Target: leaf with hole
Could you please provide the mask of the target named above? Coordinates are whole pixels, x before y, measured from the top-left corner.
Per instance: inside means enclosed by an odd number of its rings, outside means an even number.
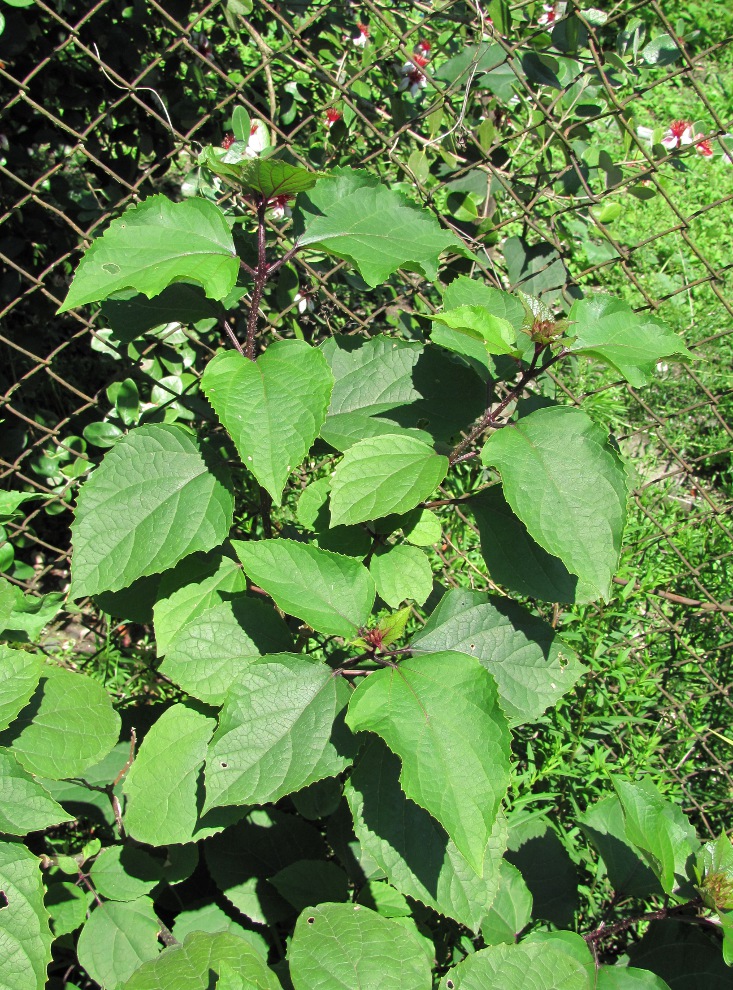
[[[226,696],[217,727],[208,749],[205,774],[206,792],[204,811],[221,806],[271,803],[320,779],[336,775],[348,766],[348,731],[337,723],[348,702],[349,691],[342,678],[336,677],[329,665],[291,654],[269,655],[250,665],[231,686]]]
[[[137,206],[130,207],[119,219],[113,221],[102,235],[94,241],[80,262],[65,301],[59,309],[59,313],[106,298],[120,290],[133,289],[150,297],[156,296],[174,281],[191,280],[201,285],[207,296],[215,300],[223,299],[235,284],[239,268],[230,228],[221,210],[208,200],[192,198],[176,203],[161,195],[153,195]]]

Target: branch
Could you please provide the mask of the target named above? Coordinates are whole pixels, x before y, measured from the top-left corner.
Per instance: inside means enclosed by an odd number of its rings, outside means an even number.
[[[258,229],[257,235],[258,245],[258,264],[254,277],[254,285],[247,328],[247,336],[244,353],[251,360],[255,361],[255,339],[259,310],[259,305],[268,275],[268,268],[266,258],[266,241],[265,218],[267,207],[267,198],[261,195],[257,207]]]
[[[670,919],[683,920],[702,925],[716,925],[711,919],[698,915],[691,915],[687,913],[692,909],[697,910],[702,904],[702,900],[698,897],[683,904],[661,909],[624,919],[611,925],[601,924],[598,928],[582,936],[591,947],[597,942],[624,931],[631,927],[643,922]]]
[[[570,352],[564,348],[542,365],[538,366],[539,357],[545,349],[546,345],[536,344],[534,354],[530,365],[522,374],[519,380],[496,407],[487,409],[484,415],[474,428],[453,450],[449,456],[449,463],[451,467],[463,460],[468,459],[467,448],[487,429],[498,425],[497,420],[510,404],[520,397],[526,386],[542,374],[558,361],[567,356]],[[469,456],[476,456],[473,452]]]

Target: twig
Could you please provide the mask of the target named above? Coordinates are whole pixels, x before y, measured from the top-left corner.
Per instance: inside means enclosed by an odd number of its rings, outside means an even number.
[[[699,897],[683,904],[661,909],[624,919],[611,925],[601,924],[598,928],[582,936],[591,947],[597,942],[626,930],[634,925],[648,921],[663,920],[671,918],[696,924],[716,926],[714,921],[703,916],[686,914],[692,908],[698,909],[702,903]]]
[[[254,27],[245,17],[242,17],[242,21],[246,29],[250,34],[263,57],[263,68],[267,85],[270,121],[274,122],[277,112],[277,98],[275,90],[269,61],[272,57],[273,51]],[[277,136],[273,134],[273,139]]]
[[[268,275],[268,268],[266,258],[266,240],[265,217],[267,206],[267,198],[261,195],[257,207],[258,229],[257,235],[258,249],[258,263],[252,295],[250,312],[248,317],[247,334],[245,349],[245,356],[254,361],[255,357],[255,339],[259,310],[259,305]]]
[[[159,930],[158,935],[166,947],[168,947],[180,944],[176,938],[166,926],[158,919]]]
[[[224,318],[223,325],[225,330],[229,338],[239,353],[244,356],[244,350],[228,321]]]

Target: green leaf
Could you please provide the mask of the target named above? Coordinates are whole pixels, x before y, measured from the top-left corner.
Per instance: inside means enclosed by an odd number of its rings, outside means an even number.
[[[202,379],[202,388],[231,437],[244,464],[271,495],[276,505],[280,505],[283,489],[290,473],[300,465],[320,431],[326,417],[333,385],[332,373],[321,351],[300,340],[285,340],[273,342],[255,362],[234,351],[221,351],[209,362]]]
[[[44,901],[50,915],[51,925],[55,938],[71,933],[83,925],[87,919],[87,912],[93,898],[91,892],[74,883],[66,882],[50,882],[47,888]]]
[[[507,861],[502,860],[500,866],[500,880],[498,890],[486,915],[481,922],[481,933],[485,943],[492,945],[503,943],[514,944],[532,918],[532,896],[519,871]]]
[[[484,603],[456,612],[440,623],[440,615],[430,620],[413,638],[412,645],[419,653],[431,653],[449,649],[476,657],[496,680],[502,708],[513,724],[535,720],[572,688],[585,670],[572,650],[564,644],[550,625],[509,599],[493,596]],[[462,594],[459,589],[447,591],[446,596],[458,597]]]
[[[516,354],[516,330],[506,319],[492,315],[482,307],[465,305],[441,313],[431,317],[432,321],[443,325],[455,334],[481,342],[484,355]],[[437,335],[434,330],[430,338],[436,343],[440,344],[450,350],[457,350],[460,354],[465,352],[453,346],[454,340],[449,334]]]
[[[190,842],[218,831],[241,815],[242,811],[203,817],[199,815],[203,804],[203,767],[208,743],[215,728],[215,720],[180,704],[175,704],[161,715],[145,736],[124,784],[124,791],[127,798],[124,820],[126,830],[137,841],[156,846]]]
[[[508,322],[517,332],[522,328],[525,317],[524,307],[517,296],[465,276],[460,276],[446,287],[443,294],[443,306],[446,311],[454,310],[464,307],[478,307],[495,317]]]
[[[291,795],[291,799],[299,815],[309,820],[317,820],[332,815],[339,806],[342,796],[342,785],[338,778],[331,777],[322,779],[307,786],[296,793]]]
[[[124,289],[133,289],[151,298],[175,281],[190,280],[202,285],[207,296],[215,300],[223,299],[235,284],[239,268],[230,228],[221,209],[204,199],[190,198],[175,204],[166,195],[154,195],[139,205],[131,207],[118,219],[113,221],[101,237],[96,239],[81,260],[66,298],[58,313],[103,299]]]
[[[23,836],[30,832],[41,830],[53,825],[74,820],[29,773],[22,768],[11,751],[0,749],[0,791],[3,797],[0,807],[0,832],[16,836]]]
[[[550,407],[539,409],[491,435],[482,450],[482,462],[500,469],[506,500],[535,541],[552,555],[560,558],[571,573],[578,575],[580,596],[609,598],[611,580],[618,563],[626,512],[627,480],[625,471],[615,451],[609,446],[605,432],[580,410],[568,407]]]
[[[243,979],[246,990],[281,990],[280,984],[258,951],[244,938],[229,932],[193,932],[180,944],[165,949],[153,960],[147,962],[138,969],[124,985],[123,990],[182,990],[188,988],[194,989],[213,987],[212,973],[218,975],[224,965]]]
[[[466,861],[441,825],[423,809],[406,797],[399,783],[400,761],[379,738],[372,737],[360,755],[346,786],[345,793],[353,816],[355,832],[363,851],[377,863],[389,880],[400,892],[477,931],[496,892],[499,881],[499,871],[506,842],[506,822],[501,814],[496,820],[484,854],[482,875],[478,876]]]
[[[324,173],[311,171],[299,166],[295,166],[284,161],[271,158],[262,158],[250,159],[235,163],[223,162],[220,148],[207,147],[204,151],[205,165],[216,174],[231,178],[241,183],[245,189],[260,193],[268,199],[280,196],[292,196],[312,188],[320,178],[324,177]]]
[[[383,552],[374,554],[370,566],[370,571],[375,581],[377,592],[385,603],[394,609],[409,598],[419,606],[425,603],[432,590],[433,584],[432,568],[426,554],[415,546],[401,544],[386,548]]]
[[[176,917],[171,931],[180,943],[192,932],[214,932],[227,931],[244,936],[244,929],[213,901],[208,901],[198,906],[180,912]],[[248,933],[256,938],[256,933],[252,932]],[[266,942],[264,946],[266,952]]]
[[[432,510],[417,508],[406,514],[402,522],[402,527],[405,538],[409,543],[419,546],[431,546],[441,541],[442,533],[442,526],[439,518]]]
[[[365,567],[357,560],[286,539],[245,542],[236,541],[232,544],[250,579],[269,593],[283,611],[299,618],[321,633],[353,638],[370,615],[376,592],[373,579]]]
[[[358,905],[326,904],[305,910],[298,919],[289,952],[290,972],[295,990],[312,990],[316,986],[326,990],[396,990],[430,990],[432,984],[429,963],[417,939],[399,924]]]
[[[65,594],[51,592],[39,597],[34,595],[28,594],[4,581],[2,586],[8,589],[4,602],[4,615],[0,627],[3,628],[4,637],[11,640],[25,642],[35,642],[45,627],[53,620],[60,610],[65,600]]]
[[[634,387],[642,387],[654,379],[657,361],[676,356],[689,360],[693,356],[679,337],[673,333],[659,320],[649,314],[637,314],[622,300],[600,292],[577,300],[570,311],[569,318],[574,324],[570,330],[576,338],[570,349],[573,353],[585,354],[613,367]]]
[[[523,990],[565,990],[592,990],[587,971],[583,964],[565,949],[559,941],[551,944],[539,943],[524,943],[517,945],[503,944],[492,946],[470,955],[446,974],[440,984],[440,990]]]
[[[77,946],[77,953],[80,965],[85,969],[89,976],[103,987],[115,987],[132,976],[142,964],[157,957],[161,949],[158,937],[161,927],[149,898],[143,897],[129,902],[107,902],[97,906],[82,929]]]
[[[166,573],[161,580],[153,612],[156,643],[158,657],[166,654],[170,644],[182,627],[209,609],[246,590],[246,580],[240,566],[235,560],[217,553],[191,555],[180,562],[173,570]]]
[[[163,877],[163,871],[161,863],[144,850],[132,845],[118,845],[102,849],[95,860],[89,873],[95,889],[103,898],[116,901],[134,901],[147,895],[159,884]]]
[[[47,668],[37,690],[17,719],[2,736],[0,745],[11,746],[19,763],[32,774],[54,779],[79,776],[107,755],[118,741],[121,722],[105,689],[96,681],[83,675],[61,668]]]
[[[14,650],[0,643],[0,731],[6,729],[28,702],[36,689],[45,668],[44,662],[39,656],[25,652]]]
[[[291,654],[267,656],[247,668],[231,686],[226,696],[217,727],[208,749],[205,774],[206,792],[205,810],[226,805],[274,803],[284,796],[320,779],[336,775],[350,763],[335,732],[334,722],[348,703],[349,689],[327,664]]]
[[[582,830],[598,851],[606,868],[608,878],[617,895],[644,897],[661,894],[662,890],[659,881],[627,836],[622,806],[618,798],[612,796],[595,802],[578,820]]]
[[[218,479],[191,436],[179,427],[164,425],[151,425],[137,428],[112,448],[80,491],[72,533],[73,546],[71,599],[124,588],[138,578],[166,570],[191,553],[210,550],[221,544],[228,534],[233,519],[233,498],[227,487]]]
[[[39,860],[20,843],[0,842],[0,884],[4,897],[1,911],[2,927],[0,934],[0,976],[2,990],[43,990],[46,986],[46,969],[51,960],[51,946],[52,938],[49,926],[49,915],[43,901],[43,887]]]
[[[437,279],[439,256],[447,249],[463,254],[467,253],[464,245],[453,233],[442,228],[431,214],[416,207],[399,194],[391,191],[385,186],[352,170],[338,169],[333,176],[319,181],[307,196],[301,197],[298,202],[296,224],[299,245],[323,250],[354,265],[368,285],[374,287],[385,281],[399,268],[418,272],[431,282]]]
[[[326,902],[346,902],[349,898],[347,873],[334,863],[318,860],[299,860],[281,870],[271,878],[270,882],[284,899],[293,905],[294,909],[299,912],[312,904],[320,904]]]
[[[292,639],[283,621],[268,602],[240,595],[235,599],[212,606],[184,623],[168,644],[167,655],[159,670],[190,694],[209,704],[221,705],[232,681],[240,676],[247,666],[262,654],[291,650]]]
[[[413,383],[413,370],[423,350],[422,344],[378,335],[366,340],[361,340],[352,336],[333,335],[320,346],[331,368],[335,380],[328,412],[328,417],[349,413],[361,413],[367,416],[374,416],[417,400],[420,396]]]
[[[411,509],[433,492],[446,475],[449,465],[448,458],[438,454],[428,445],[411,437],[394,434],[363,440],[349,448],[334,472],[331,495],[331,516],[333,525],[355,523]]]
[[[346,720],[351,730],[376,732],[402,760],[401,784],[406,796],[425,809],[438,820],[477,875],[482,875],[485,850],[509,781],[509,733],[506,720],[500,709],[495,681],[477,660],[460,653],[442,652],[402,661],[397,667],[383,668],[363,680],[352,697]],[[464,785],[471,780],[470,790]]]
[[[565,847],[545,818],[535,816],[510,826],[506,859],[519,870],[532,895],[533,903],[533,919],[550,921],[555,927],[566,928],[573,924],[574,913],[578,908],[578,872]]]
[[[662,796],[650,779],[644,778],[634,783],[614,776],[613,783],[623,810],[626,836],[629,841],[640,849],[659,880],[665,893],[669,894],[688,883],[688,861],[698,852],[700,845],[695,830],[679,807]]]
[[[473,515],[479,530],[482,554],[492,580],[507,589],[518,594],[550,602],[573,603],[580,600],[577,592],[578,578],[571,574],[560,559],[546,552],[529,534],[526,527],[514,513],[505,499],[501,485],[495,485],[469,500],[466,505]]]
[[[254,922],[260,924],[273,924],[292,917],[293,909],[266,880],[298,860],[326,860],[327,848],[319,831],[308,823],[292,815],[286,815],[274,809],[251,811],[248,819],[205,842],[205,857],[212,878],[229,902]]]
[[[643,937],[637,942],[631,942],[628,949],[629,960],[632,966],[651,971],[667,982],[671,990],[729,990],[731,979],[730,969],[726,966],[721,955],[719,937],[707,933],[696,926],[667,919],[660,922],[652,922]]]
[[[657,975],[648,971],[619,965],[613,966],[601,965],[598,970],[597,980],[594,990],[669,990],[669,986]]]
[[[39,499],[43,496],[39,492],[0,491],[0,523],[3,523],[10,519],[21,505],[28,501]]]

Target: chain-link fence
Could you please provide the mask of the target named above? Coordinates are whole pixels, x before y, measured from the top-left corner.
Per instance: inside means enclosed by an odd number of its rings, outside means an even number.
[[[554,615],[593,663],[579,702],[602,758],[618,761],[641,737],[664,763],[705,829],[720,826],[733,784],[733,714],[729,689],[732,653],[731,543],[733,291],[727,242],[733,192],[731,129],[733,62],[724,34],[733,24],[724,4],[682,11],[657,0],[617,3],[603,11],[566,4],[319,2],[102,0],[13,3],[2,3],[2,182],[0,338],[4,350],[0,452],[4,487],[36,491],[43,497],[8,522],[0,562],[7,579],[37,595],[66,587],[72,507],[76,484],[128,424],[119,409],[120,383],[132,382],[148,416],[187,420],[202,413],[194,390],[207,354],[222,342],[223,327],[194,315],[189,326],[160,319],[143,327],[117,324],[109,307],[56,316],[81,249],[126,207],[158,191],[177,198],[199,192],[246,214],[247,206],[196,167],[200,146],[226,141],[234,108],[242,106],[283,155],[316,167],[367,166],[434,212],[481,256],[483,277],[501,287],[523,288],[561,313],[578,294],[604,288],[680,332],[696,358],[686,365],[659,364],[651,388],[638,390],[591,364],[565,369],[555,387],[609,426],[637,473],[618,602]],[[348,267],[315,257],[288,264],[262,309],[270,332],[318,339],[336,331],[416,335],[439,300],[433,287],[407,272],[370,293]],[[468,531],[444,534],[445,573],[488,586]],[[80,625],[99,632],[101,619],[91,606]],[[273,222],[272,237],[287,238],[287,227]],[[449,277],[469,269],[459,259]]]

